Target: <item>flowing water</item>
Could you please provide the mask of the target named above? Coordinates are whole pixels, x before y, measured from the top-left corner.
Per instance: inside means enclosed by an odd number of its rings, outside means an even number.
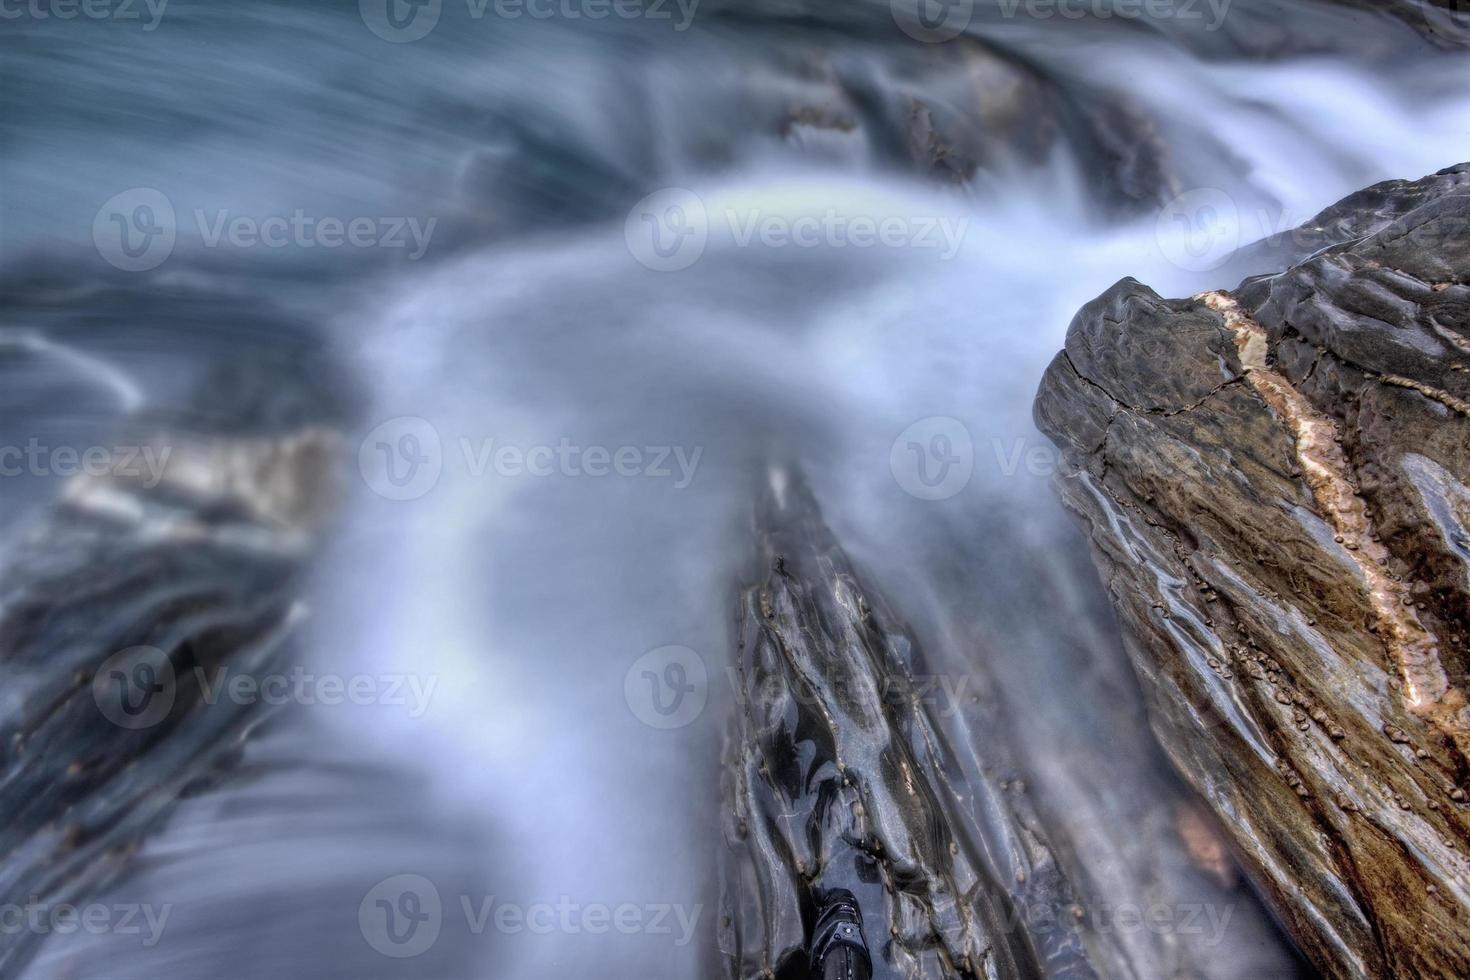
[[[1085,727],[1095,706],[1046,664],[1081,631],[1107,632],[1078,535],[1046,486],[1057,459],[1030,426],[1030,398],[1075,309],[1126,274],[1172,297],[1233,284],[1251,269],[1228,248],[1283,232],[1349,192],[1381,179],[1420,176],[1462,160],[1470,143],[1467,60],[1433,50],[1402,24],[1336,7],[1239,1],[1220,33],[1195,24],[976,16],[967,30],[985,45],[950,63],[898,30],[888,5],[714,4],[670,19],[476,18],[449,2],[426,38],[391,44],[370,31],[356,4],[171,4],[158,23],[15,20],[4,66],[4,258],[18,284],[0,335],[5,444],[105,445],[124,415],[170,419],[222,363],[244,372],[280,411],[245,431],[340,421],[352,461],[342,502],[300,594],[310,669],[400,685],[404,697],[289,710],[246,750],[243,775],[183,802],[106,899],[172,906],[163,942],[82,933],[48,938],[25,975],[35,977],[694,976],[712,973],[720,747],[729,710],[734,586],[749,553],[751,500],[774,471],[802,475],[843,543],[897,601],[952,678],[982,649],[1039,757],[1050,725]],[[997,100],[979,171],[962,181],[919,173],[879,130],[885,108],[919,97],[939,119],[961,117],[978,92]],[[360,903],[377,881],[409,873],[430,881],[443,906],[441,939],[417,958],[380,957],[359,922]],[[120,273],[93,237],[99,207],[120,194],[125,224],[137,217],[137,187],[162,193],[177,226],[171,254],[153,271]],[[1084,134],[1107,95],[1144,120],[1165,161],[1142,205]],[[226,221],[293,215],[372,219],[373,246],[232,244]],[[45,473],[1,481],[5,534],[16,535],[62,487]],[[473,927],[491,905],[562,908],[573,928]],[[1031,131],[1028,86],[1069,107],[1045,138]],[[837,125],[792,110],[831,105],[839,87],[859,109]],[[1265,59],[1247,43],[1264,25],[1301,50]],[[637,926],[597,925],[588,908],[636,906]]]

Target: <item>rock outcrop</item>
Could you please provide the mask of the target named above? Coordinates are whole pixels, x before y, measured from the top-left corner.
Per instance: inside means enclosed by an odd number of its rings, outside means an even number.
[[[727,841],[721,945],[734,976],[805,976],[807,938],[818,898],[827,888],[844,887],[858,895],[882,975],[925,976],[1094,977],[1071,908],[1080,909],[1025,796],[1008,793],[965,765],[926,706],[915,676],[926,673],[921,654],[889,611],[859,581],[803,488],[778,482],[761,509],[761,560],[768,574],[743,594],[738,641],[741,697],[726,760]],[[1039,904],[1047,909],[1050,928],[1032,932],[1017,927],[1017,909]],[[995,762],[1006,763],[1004,747],[996,747]],[[1002,854],[1003,868],[987,857]]]
[[[20,517],[0,557],[0,664],[6,683],[0,702],[0,850],[5,856],[0,902],[12,908],[74,902],[94,894],[128,870],[140,846],[184,797],[211,785],[236,763],[247,735],[266,720],[273,707],[261,699],[224,696],[224,681],[281,672],[292,656],[303,609],[298,598],[303,567],[339,497],[344,441],[329,411],[292,404],[290,395],[258,381],[258,391],[243,387],[238,363],[207,375],[182,411],[139,410],[117,420],[108,454],[64,481],[54,501]],[[77,290],[71,296],[155,311],[171,303],[195,311],[217,311],[206,297],[157,289],[151,296]],[[0,937],[0,977],[18,976],[47,934],[33,929],[6,929]],[[9,294],[14,307],[39,315],[60,291],[36,282]],[[304,362],[302,332],[261,317],[255,324]],[[78,322],[93,313],[78,301]]]
[[[1080,311],[1039,389],[1035,419],[1068,460],[1057,482],[1064,501],[1086,526],[1137,673],[1146,689],[1155,734],[1177,769],[1213,807],[1248,872],[1316,967],[1335,977],[1470,977],[1470,755],[1470,715],[1465,696],[1470,627],[1470,164],[1415,182],[1387,182],[1351,196],[1298,231],[1286,271],[1187,299],[1168,300],[1134,280],[1123,280]]]
[[[718,944],[727,978],[805,977],[808,939],[818,903],[829,889],[844,888],[858,896],[878,978],[1196,978],[1289,980],[1297,967],[1252,897],[1237,890],[1234,866],[1212,819],[1173,787],[1161,785],[1132,691],[1107,679],[1119,653],[1074,636],[1075,665],[1061,651],[1051,666],[1096,683],[1058,684],[1048,704],[1026,709],[1023,720],[1008,709],[1025,645],[1001,628],[965,644],[963,673],[952,673],[840,547],[809,491],[790,474],[778,473],[755,513],[756,554],[739,601],[734,658],[735,705],[725,752]],[[1059,724],[1057,708],[1086,693],[1096,701]],[[1069,590],[1053,581],[1060,615]],[[1012,573],[1029,581],[1032,571],[1020,560]],[[1030,744],[1038,727],[1050,735]]]

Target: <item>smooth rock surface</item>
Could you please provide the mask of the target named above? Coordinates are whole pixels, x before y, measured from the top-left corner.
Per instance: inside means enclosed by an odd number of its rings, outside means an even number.
[[[1470,831],[1465,790],[1470,723],[1463,696],[1470,618],[1470,168],[1464,164],[1420,181],[1378,184],[1329,209],[1290,239],[1299,249],[1287,271],[1193,299],[1167,300],[1126,278],[1080,311],[1040,386],[1034,417],[1068,460],[1056,485],[1085,526],[1151,707],[1153,728],[1177,770],[1210,802],[1243,862],[1310,959],[1327,975],[1345,977],[1461,977],[1470,975]]]
[[[958,674],[931,651],[837,543],[809,490],[780,471],[754,513],[757,547],[740,596],[733,666],[736,695],[725,753],[718,941],[726,977],[805,977],[808,934],[825,891],[843,887],[858,896],[877,977],[1214,978],[1288,980],[1299,968],[1239,877],[1214,821],[1166,776],[1149,745],[1130,678],[1114,676],[1122,656],[1102,634],[1088,636],[1090,593],[1068,585],[1064,561],[1038,564],[1055,572],[1050,580],[1021,560],[1012,573],[1056,596],[1058,630],[1083,625],[1052,657],[1028,659],[1026,643],[1004,626],[966,638],[966,666]]]

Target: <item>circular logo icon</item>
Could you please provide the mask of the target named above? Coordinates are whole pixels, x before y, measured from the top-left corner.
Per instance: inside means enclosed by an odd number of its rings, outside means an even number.
[[[1432,34],[1457,45],[1462,45],[1470,41],[1470,0],[1438,0],[1417,5]]]
[[[95,216],[92,233],[95,248],[103,259],[116,268],[129,272],[147,271],[157,267],[169,257],[175,245],[177,232],[175,211],[169,199],[161,192],[152,188],[133,188],[115,195],[102,205]]]
[[[380,38],[391,43],[407,43],[419,40],[428,35],[436,26],[442,12],[442,0],[359,0],[360,16],[370,31]]]
[[[1222,265],[1240,244],[1240,223],[1238,210],[1232,198],[1222,190],[1214,188],[1200,188],[1187,191],[1175,197],[1164,206],[1156,220],[1156,240],[1164,257],[1177,267],[1194,272],[1210,271]]]
[[[365,482],[371,490],[386,499],[404,501],[420,498],[436,487],[442,471],[443,457],[441,442],[436,429],[424,418],[405,416],[388,420],[374,428],[360,444],[358,456],[359,467]]]
[[[625,675],[624,688],[625,699],[634,716],[651,727],[661,729],[674,729],[688,726],[700,716],[708,700],[708,677],[706,667],[698,653],[686,646],[668,645],[647,652],[635,661]]]
[[[366,894],[359,905],[358,920],[361,933],[368,944],[382,955],[394,958],[410,958],[424,953],[436,942],[442,927],[442,903],[438,890],[430,880],[418,874],[400,874],[388,878],[373,886]]]
[[[630,211],[625,222],[624,234],[628,250],[638,262],[649,269],[662,272],[678,271],[690,267],[702,254],[708,241],[708,217],[702,200],[690,190],[675,187],[659,190],[640,200]]]
[[[934,501],[952,497],[964,489],[972,476],[974,464],[974,447],[968,430],[959,420],[948,417],[929,417],[913,423],[900,434],[891,446],[889,463],[893,477],[903,490],[916,498]]]
[[[956,38],[966,30],[972,20],[974,9],[974,0],[889,0],[890,10],[896,24],[904,33],[918,41],[928,43],[941,43]]]
[[[173,706],[176,694],[176,676],[171,662],[165,651],[149,646],[136,646],[115,653],[104,662],[93,677],[92,693],[99,710],[112,723],[126,729],[139,730],[151,727],[164,719]]]

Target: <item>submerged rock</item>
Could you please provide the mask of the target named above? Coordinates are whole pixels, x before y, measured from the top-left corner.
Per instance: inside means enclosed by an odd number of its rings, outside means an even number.
[[[831,889],[850,890],[862,908],[877,977],[1244,978],[1296,976],[1296,965],[1248,892],[1240,891],[1234,863],[1212,818],[1160,779],[1128,686],[1112,682],[1109,644],[1100,649],[1079,632],[1050,665],[1073,677],[1051,693],[1057,706],[1079,696],[1096,700],[1060,718],[1050,703],[1016,718],[1006,702],[1027,697],[1029,667],[1016,662],[1034,653],[1003,629],[965,650],[963,674],[949,673],[842,550],[805,486],[779,473],[756,512],[757,555],[739,604],[734,660],[735,706],[725,753],[719,945],[728,977],[806,977],[806,946],[817,908]],[[1012,574],[1028,581],[1034,572],[1023,557]],[[1064,584],[1053,581],[1060,606],[1068,599]],[[1022,744],[1039,728],[1045,745]]]
[[[299,505],[319,482],[336,440],[323,433],[305,433],[289,444],[209,445],[169,454],[157,487],[129,479],[76,477],[64,500],[6,559],[0,582],[0,654],[8,685],[0,715],[0,804],[7,816],[0,847],[9,857],[0,888],[6,902],[67,903],[89,895],[123,871],[145,836],[159,824],[181,795],[212,782],[269,710],[256,697],[244,702],[223,694],[223,685],[278,669],[305,609],[296,601],[300,565],[311,529],[276,512],[253,510],[281,499]],[[9,933],[0,945],[0,974],[20,967],[43,936],[24,931]],[[199,485],[198,469],[225,456],[240,464],[229,486]],[[245,483],[253,471],[263,482]]]
[[[241,354],[232,367],[205,374],[196,393],[177,408],[144,407],[109,421],[115,438],[99,441],[88,466],[58,484],[54,497],[17,518],[0,556],[0,666],[7,682],[0,698],[0,849],[6,856],[0,903],[56,907],[93,895],[129,869],[139,849],[183,797],[211,786],[236,763],[247,736],[265,721],[274,704],[265,698],[232,696],[225,685],[279,671],[293,654],[293,636],[306,611],[299,598],[305,563],[338,500],[346,445],[331,411],[265,383],[248,389],[232,383],[262,366]],[[0,938],[0,976],[18,976],[48,934],[34,929],[7,929]],[[157,312],[232,310],[226,299],[160,289],[134,305]],[[304,330],[259,316],[254,322],[278,345],[307,346]],[[39,288],[12,293],[14,306],[45,310],[52,292]],[[85,335],[81,326],[51,317],[50,327],[67,341]],[[212,413],[227,403],[235,410],[226,429]],[[79,362],[94,363],[61,341],[47,341]],[[113,303],[113,294],[78,290],[73,294]],[[160,324],[193,321],[159,314]]]
[[[1354,195],[1310,222],[1291,239],[1306,242],[1287,271],[1186,300],[1168,300],[1125,278],[1079,313],[1042,382],[1034,410],[1038,424],[1062,449],[1068,465],[1056,481],[1064,501],[1084,522],[1150,704],[1154,731],[1177,769],[1213,806],[1246,868],[1312,961],[1332,977],[1470,976],[1470,798],[1466,794],[1470,717],[1464,695],[1470,627],[1470,164],[1415,182],[1390,181]]]
[[[1046,840],[1027,829],[1037,821],[1025,796],[1007,796],[983,778],[968,779],[920,699],[913,675],[925,673],[921,654],[889,612],[864,590],[805,492],[791,486],[766,498],[761,556],[769,574],[743,595],[738,643],[742,706],[728,747],[726,799],[733,860],[726,860],[723,949],[738,975],[804,976],[806,938],[818,896],[838,886],[854,892],[866,914],[866,929],[888,974],[932,976],[1094,977],[1070,909],[1076,901]],[[1029,949],[1026,929],[1015,927],[1015,908],[1038,903],[1047,907],[1052,928],[1037,934],[1039,949]]]

